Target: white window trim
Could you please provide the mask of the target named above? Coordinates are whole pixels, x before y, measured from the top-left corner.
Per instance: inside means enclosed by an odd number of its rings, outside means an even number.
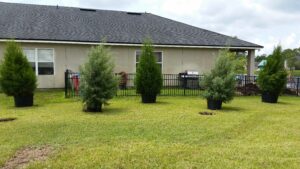
[[[164,59],[164,55],[163,51],[155,51],[155,50],[152,52],[160,52],[161,54],[161,58],[162,56],[161,61],[162,62],[157,62],[155,63],[160,63],[161,65],[161,72],[163,73],[164,64],[163,63]],[[141,50],[135,50],[134,60],[135,70],[136,73],[137,69],[136,64],[140,62],[137,62],[136,57],[137,59],[136,55],[137,57],[137,52],[141,52]]]
[[[35,72],[36,76],[52,76],[56,75],[55,58],[56,58],[55,56],[55,52],[54,48],[23,48],[23,50],[35,50]],[[52,50],[53,52],[53,75],[39,75],[38,68],[38,62],[39,64],[38,57],[38,50]],[[43,63],[45,62],[40,62]]]

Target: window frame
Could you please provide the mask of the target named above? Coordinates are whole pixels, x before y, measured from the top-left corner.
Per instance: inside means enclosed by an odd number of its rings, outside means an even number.
[[[164,59],[164,55],[163,51],[159,50],[152,51],[155,53],[156,52],[160,52],[161,54],[161,62],[156,62],[157,64],[161,64],[161,72],[163,72],[164,64],[163,63]],[[134,61],[135,69],[135,73],[137,71],[137,67],[136,64],[140,62],[137,62],[137,52],[142,52],[142,50],[135,50]]]
[[[56,75],[55,60],[56,56],[55,58],[55,49],[53,48],[32,48],[28,47],[30,48],[25,47],[24,49],[23,47],[23,53],[25,49],[26,50],[34,50],[35,52],[35,72],[36,76],[52,76]],[[53,54],[53,74],[49,75],[39,75],[38,64],[39,63],[38,58],[38,50],[52,50]],[[39,62],[42,63],[49,63],[47,62]]]

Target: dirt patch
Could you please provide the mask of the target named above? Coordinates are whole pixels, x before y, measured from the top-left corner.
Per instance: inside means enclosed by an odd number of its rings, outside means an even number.
[[[245,86],[241,86],[236,88],[238,92],[242,94],[244,96],[257,95],[261,93],[260,89],[259,88],[256,84],[252,83],[248,83],[248,84],[243,85]]]
[[[47,158],[53,150],[50,146],[45,146],[41,147],[28,147],[18,151],[16,153],[11,159],[7,161],[2,169],[20,169],[26,167],[30,162],[37,161],[43,161],[47,159]]]
[[[0,122],[7,122],[16,120],[16,118],[0,118]]]
[[[199,112],[200,115],[215,115],[215,113],[211,112]]]

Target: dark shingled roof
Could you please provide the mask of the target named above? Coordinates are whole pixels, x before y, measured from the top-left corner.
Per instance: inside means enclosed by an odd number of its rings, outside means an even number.
[[[216,46],[247,47],[261,48],[261,46],[235,38],[199,28],[175,21],[152,14],[148,13],[133,13],[121,11],[97,10],[86,10],[78,8],[37,5],[22,4],[6,3],[0,2],[0,39],[6,39],[10,38],[24,40],[40,40],[63,41],[88,42],[98,42],[104,39],[109,43],[140,44],[149,36],[155,45],[173,45],[196,46]]]

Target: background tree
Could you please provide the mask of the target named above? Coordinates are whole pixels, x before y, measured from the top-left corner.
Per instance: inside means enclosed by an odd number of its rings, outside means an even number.
[[[4,54],[4,58],[0,66],[0,85],[3,92],[8,96],[14,96],[15,101],[15,105],[19,107],[28,106],[33,106],[33,95],[37,85],[36,83],[37,81],[35,73],[19,45],[13,41],[8,41],[6,45],[5,53]]]
[[[211,109],[220,109],[223,101],[225,103],[230,101],[233,99],[235,92],[235,81],[234,64],[231,58],[232,57],[232,53],[227,50],[221,50],[218,57],[214,67],[209,74],[205,74],[203,81],[202,80],[202,85],[205,89],[203,96],[207,99],[208,103],[208,108]],[[211,106],[210,103],[220,104],[216,106]]]
[[[287,73],[284,67],[284,63],[285,59],[284,55],[283,55],[281,46],[277,46],[274,50],[272,54],[267,58],[267,62],[263,69],[259,72],[258,80],[258,84],[263,93],[262,94],[262,100],[263,102],[276,103],[279,95],[285,87],[287,80]]]
[[[84,105],[84,110],[91,112],[102,112],[102,104],[107,104],[107,101],[115,96],[117,91],[118,82],[116,77],[113,72],[114,68],[114,64],[112,60],[111,61],[111,56],[109,50],[102,45],[91,48],[88,55],[88,60],[80,69],[81,82],[80,85],[80,92]]]
[[[234,52],[229,52],[231,51],[227,50],[226,55],[228,55],[228,57],[232,60],[232,64],[234,64],[234,70],[233,70],[235,74],[245,74],[246,72],[247,59],[245,55],[243,54],[238,54]]]
[[[293,49],[287,49],[282,52],[283,56],[284,55],[287,65],[288,69],[289,68],[291,75],[294,75],[295,70],[299,70],[300,68],[300,48],[297,48]]]
[[[267,59],[267,55],[265,54],[261,54],[263,55],[257,55],[255,58],[255,62],[259,63],[263,60],[266,60]]]
[[[143,45],[139,63],[137,69],[136,73],[135,82],[137,93],[140,93],[142,96],[142,102],[145,103],[152,103],[156,102],[156,98],[157,94],[159,94],[162,87],[162,76],[161,71],[158,65],[155,57],[153,52],[153,48],[150,40],[147,40]]]

